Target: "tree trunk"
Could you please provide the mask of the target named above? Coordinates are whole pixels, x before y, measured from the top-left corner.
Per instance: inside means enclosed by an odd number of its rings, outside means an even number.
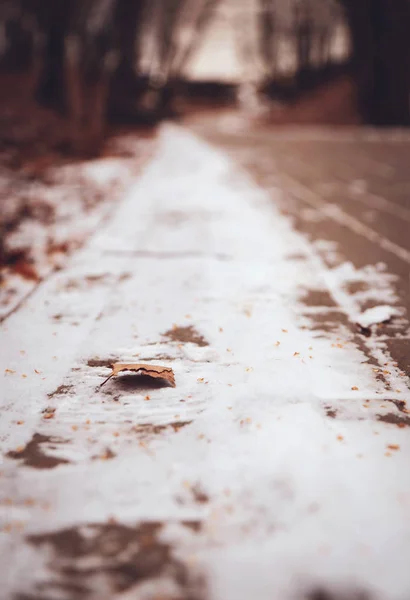
[[[137,75],[138,54],[137,49],[137,40],[140,33],[144,11],[149,9],[150,0],[129,0],[117,0],[115,19],[115,26],[118,31],[120,54],[120,62],[111,82],[109,94],[108,109],[110,117],[117,121],[123,122],[133,120],[137,115],[137,98],[141,90],[141,84]]]
[[[276,56],[275,49],[276,39],[275,41],[276,29],[275,8],[271,0],[259,0],[258,21],[258,34],[259,48],[266,74],[269,80],[273,79],[276,72]]]
[[[398,126],[403,125],[410,126],[410,39],[410,3],[406,0],[380,0],[373,3],[374,17],[374,33],[375,37],[374,52],[374,98],[372,110],[370,114],[372,121],[377,125],[383,125]]]
[[[22,0],[23,10],[30,14],[34,14],[38,21],[40,26],[46,37],[46,44],[42,61],[42,67],[37,88],[36,95],[39,101],[47,105],[62,107],[64,103],[64,41],[65,35],[73,8],[74,2],[61,0]]]
[[[351,33],[354,72],[358,87],[360,109],[364,120],[374,125],[387,126],[410,126],[410,107],[409,103],[410,85],[410,45],[409,41],[410,29],[410,3],[406,0],[344,0]]]
[[[121,53],[120,62],[117,73],[116,79],[118,84],[122,87],[132,87],[136,77],[137,54],[136,43],[138,32],[138,27],[141,23],[145,3],[144,0],[117,0],[116,13],[116,22],[115,26],[118,28],[119,34]]]

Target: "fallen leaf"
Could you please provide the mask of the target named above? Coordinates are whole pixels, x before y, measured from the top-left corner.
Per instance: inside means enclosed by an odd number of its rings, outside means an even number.
[[[156,379],[162,379],[170,383],[172,387],[175,387],[175,377],[172,368],[163,366],[150,365],[137,363],[114,363],[112,366],[112,372],[109,376],[100,386],[101,387],[110,379],[122,372],[129,371],[150,377]]]
[[[33,281],[38,282],[40,278],[34,266],[29,262],[24,260],[20,260],[15,263],[12,268],[13,272],[19,275],[24,279]]]
[[[360,389],[356,386],[353,386],[351,387],[352,391],[357,391]]]
[[[56,408],[54,407],[47,407],[42,411],[43,415],[43,419],[49,420],[47,419],[53,419],[55,416]]]

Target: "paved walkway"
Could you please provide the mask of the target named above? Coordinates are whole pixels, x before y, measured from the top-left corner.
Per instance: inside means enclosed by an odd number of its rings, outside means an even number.
[[[406,370],[408,258],[405,151],[410,141],[393,140],[391,164],[378,156],[380,142],[357,144],[321,134],[282,134],[275,137],[230,130],[230,122],[194,132],[175,126],[163,127],[157,155],[127,194],[111,221],[71,260],[70,265],[44,282],[22,307],[2,324],[2,409],[1,534],[3,598],[31,599],[246,600],[344,598],[405,599],[409,594],[410,417],[406,404],[410,399]],[[145,377],[122,375],[99,387],[115,361],[157,364],[174,368],[177,387],[167,387]],[[374,304],[394,306],[390,323],[357,328],[365,309]],[[332,170],[339,152],[347,158],[356,146],[362,161],[351,176],[345,162],[339,179]],[[369,164],[380,186],[370,194],[361,169]],[[383,195],[383,165],[394,179],[395,193]],[[374,211],[369,221],[356,211]],[[360,240],[360,250],[354,250],[353,238]]]

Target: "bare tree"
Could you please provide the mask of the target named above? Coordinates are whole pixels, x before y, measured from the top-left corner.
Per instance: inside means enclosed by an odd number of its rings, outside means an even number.
[[[274,0],[259,0],[258,27],[260,53],[268,79],[274,79],[277,69],[277,41],[276,37],[278,33],[277,20],[277,9]]]
[[[311,57],[313,34],[313,23],[311,6],[308,0],[297,0],[294,4],[294,19],[296,39],[296,56],[298,73],[298,77],[302,80],[309,69],[311,64]]]
[[[410,125],[410,45],[409,41],[410,25],[410,0],[342,0],[346,13],[351,33],[354,73],[358,86],[360,107],[363,118],[373,124],[388,126]]]

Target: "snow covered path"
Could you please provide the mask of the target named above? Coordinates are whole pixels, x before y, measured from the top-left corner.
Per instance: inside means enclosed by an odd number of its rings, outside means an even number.
[[[354,331],[355,307],[346,300],[341,283],[355,279],[351,264],[328,270],[310,244],[292,228],[269,197],[220,152],[180,127],[164,126],[157,155],[127,195],[111,221],[71,261],[68,267],[52,276],[2,326],[1,356],[2,390],[0,507],[3,598],[62,600],[158,599],[223,600],[326,598],[365,592],[372,598],[399,600],[410,596],[410,522],[410,417],[405,408],[410,396],[405,377],[370,337],[358,346]],[[98,389],[115,361],[160,364],[174,368],[177,387],[162,387],[141,376],[119,376]],[[389,300],[389,275],[376,269],[368,271],[369,281]],[[318,293],[329,299],[322,327],[319,318]],[[339,326],[326,327],[336,313]]]

